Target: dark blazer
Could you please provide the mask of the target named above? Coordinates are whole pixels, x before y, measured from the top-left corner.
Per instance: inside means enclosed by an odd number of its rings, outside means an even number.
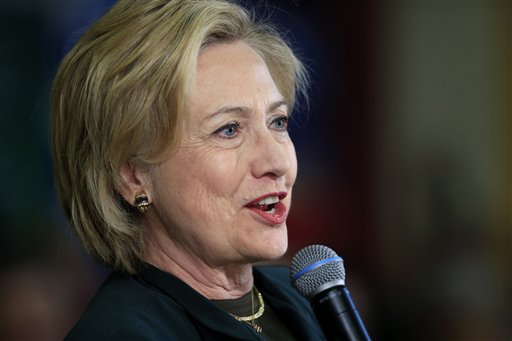
[[[86,309],[82,317],[69,333],[65,340],[187,340],[263,340],[263,337],[247,324],[237,321],[219,307],[177,278],[152,266],[148,265],[139,275],[131,276],[112,273],[98,291]],[[326,340],[320,328],[308,301],[298,294],[291,285],[287,268],[279,266],[263,266],[253,268],[255,284],[262,294],[265,301],[282,321],[292,332],[298,340]]]

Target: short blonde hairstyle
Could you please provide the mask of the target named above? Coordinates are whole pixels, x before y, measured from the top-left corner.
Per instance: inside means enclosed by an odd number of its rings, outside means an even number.
[[[251,13],[233,2],[217,0],[120,0],[85,33],[61,63],[54,81],[51,104],[52,120],[52,142],[56,185],[65,211],[86,250],[97,260],[115,270],[130,273],[137,273],[145,252],[145,232],[140,213],[124,200],[116,190],[121,181],[119,168],[127,162],[146,170],[161,162],[166,152],[178,145],[181,119],[187,112],[187,94],[195,73],[197,59],[201,50],[209,45],[225,42],[244,41],[262,56],[279,90],[292,107],[299,92],[305,94],[307,78],[303,65],[277,31],[267,24],[256,21]]]

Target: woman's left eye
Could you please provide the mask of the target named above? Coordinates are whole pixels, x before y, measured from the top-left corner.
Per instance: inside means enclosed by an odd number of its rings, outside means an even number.
[[[286,116],[280,116],[275,118],[274,118],[271,123],[271,126],[277,130],[286,131],[288,127],[288,117]]]

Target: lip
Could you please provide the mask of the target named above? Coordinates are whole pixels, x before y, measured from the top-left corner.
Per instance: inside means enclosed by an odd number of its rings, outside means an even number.
[[[281,202],[285,197],[286,197],[288,193],[283,191],[279,192],[276,192],[268,193],[257,198],[252,201],[245,206],[256,205],[257,205],[258,202],[268,197],[275,196],[277,196]]]
[[[266,223],[272,225],[278,225],[283,223],[286,221],[288,210],[286,206],[282,201],[287,195],[287,192],[276,192],[272,193],[269,193],[259,197],[248,204],[245,207],[254,213]],[[274,213],[270,213],[259,208],[257,204],[259,201],[270,196],[276,196],[279,198],[279,202],[276,203],[274,207]]]

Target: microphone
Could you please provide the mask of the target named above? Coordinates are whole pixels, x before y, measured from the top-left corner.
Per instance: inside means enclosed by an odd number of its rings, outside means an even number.
[[[323,330],[329,340],[344,341],[367,341],[371,340],[345,285],[345,271],[342,258],[331,249],[322,245],[312,245],[304,248],[297,253],[291,261],[290,272],[292,285],[305,297],[309,300]]]

